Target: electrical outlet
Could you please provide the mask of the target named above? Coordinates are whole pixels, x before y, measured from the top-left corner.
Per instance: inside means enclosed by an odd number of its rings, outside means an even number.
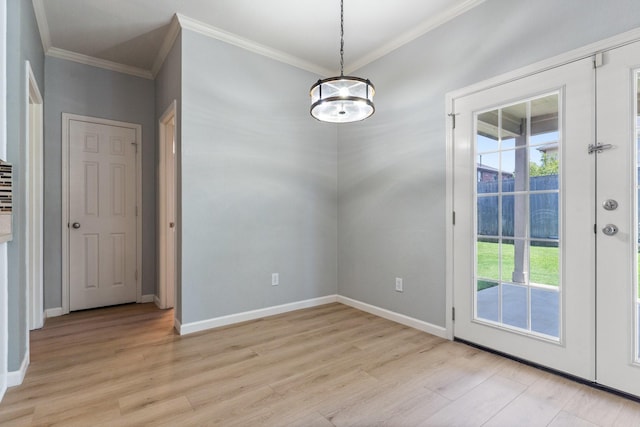
[[[272,286],[276,286],[279,285],[279,273],[272,273]]]
[[[398,292],[403,292],[403,279],[401,278],[396,278],[395,281],[395,290]]]

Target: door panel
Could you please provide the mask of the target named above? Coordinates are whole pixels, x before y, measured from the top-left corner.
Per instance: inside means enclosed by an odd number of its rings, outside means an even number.
[[[594,83],[592,60],[586,59],[454,100],[454,107],[457,118],[454,133],[454,207],[456,214],[454,233],[454,303],[456,314],[454,336],[588,379],[595,379],[595,328],[593,259],[595,254],[593,197],[594,167],[585,147],[594,137],[593,115]]]
[[[597,69],[597,107],[598,141],[602,144],[611,144],[611,148],[595,154],[597,161],[597,220],[598,224],[597,243],[597,377],[599,383],[640,396],[640,365],[638,361],[638,284],[637,280],[638,244],[638,219],[637,128],[638,82],[640,66],[640,43],[635,43],[604,53],[604,66]],[[601,231],[609,223],[618,227],[618,233],[610,236]],[[604,203],[609,199],[617,201],[618,205],[616,209],[606,209]]]
[[[69,215],[70,310],[77,310],[136,301],[136,224],[135,145],[135,129],[74,120],[70,120],[69,147]]]
[[[454,131],[454,206],[459,220],[454,229],[454,304],[456,308],[455,336],[629,393],[640,397],[640,302],[639,277],[640,144],[639,88],[640,84],[640,41],[604,52],[600,66],[594,70],[590,58],[455,100],[454,105],[462,124]],[[549,116],[550,96],[534,94],[558,88],[558,117]],[[557,166],[551,160],[552,151],[557,150]],[[557,142],[547,138],[557,132]]]

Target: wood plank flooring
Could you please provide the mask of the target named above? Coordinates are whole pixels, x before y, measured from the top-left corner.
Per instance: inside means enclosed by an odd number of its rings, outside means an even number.
[[[447,341],[337,303],[181,337],[173,333],[173,312],[159,310],[150,303],[86,311],[47,320],[45,328],[31,333],[31,363],[23,384],[9,390],[0,406],[0,426],[97,426],[132,425],[193,426],[210,425],[239,426],[579,426],[640,426],[640,404],[461,344]]]

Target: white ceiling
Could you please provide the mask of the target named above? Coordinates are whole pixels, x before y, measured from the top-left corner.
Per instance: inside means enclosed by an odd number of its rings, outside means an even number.
[[[281,60],[322,75],[334,75],[339,69],[339,34],[340,0],[33,0],[34,7],[44,47],[47,54],[136,74],[152,78],[167,52],[162,47],[170,42],[172,18],[178,13],[182,25]],[[345,0],[345,72],[348,73],[376,59],[484,1],[480,0]]]

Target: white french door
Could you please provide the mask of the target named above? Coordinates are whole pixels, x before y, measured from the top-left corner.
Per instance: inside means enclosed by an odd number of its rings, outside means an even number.
[[[597,140],[605,149],[595,154],[597,163],[596,198],[597,225],[597,381],[605,385],[640,396],[640,380],[638,312],[638,204],[639,176],[637,143],[639,134],[638,105],[638,81],[640,77],[640,43],[634,43],[604,53],[603,66],[596,69],[597,93]]]
[[[595,378],[594,283],[593,187],[594,167],[585,145],[594,140],[593,111],[594,89],[592,60],[585,59],[455,100],[456,126],[454,133],[454,209],[457,217],[454,232],[454,280],[455,336],[487,347],[588,379]]]
[[[640,42],[599,54],[595,58],[588,58],[453,100],[457,117],[454,135],[454,208],[457,220],[453,230],[455,337],[481,345],[629,393],[640,396],[638,257],[638,192],[640,188],[638,94],[640,74]]]

